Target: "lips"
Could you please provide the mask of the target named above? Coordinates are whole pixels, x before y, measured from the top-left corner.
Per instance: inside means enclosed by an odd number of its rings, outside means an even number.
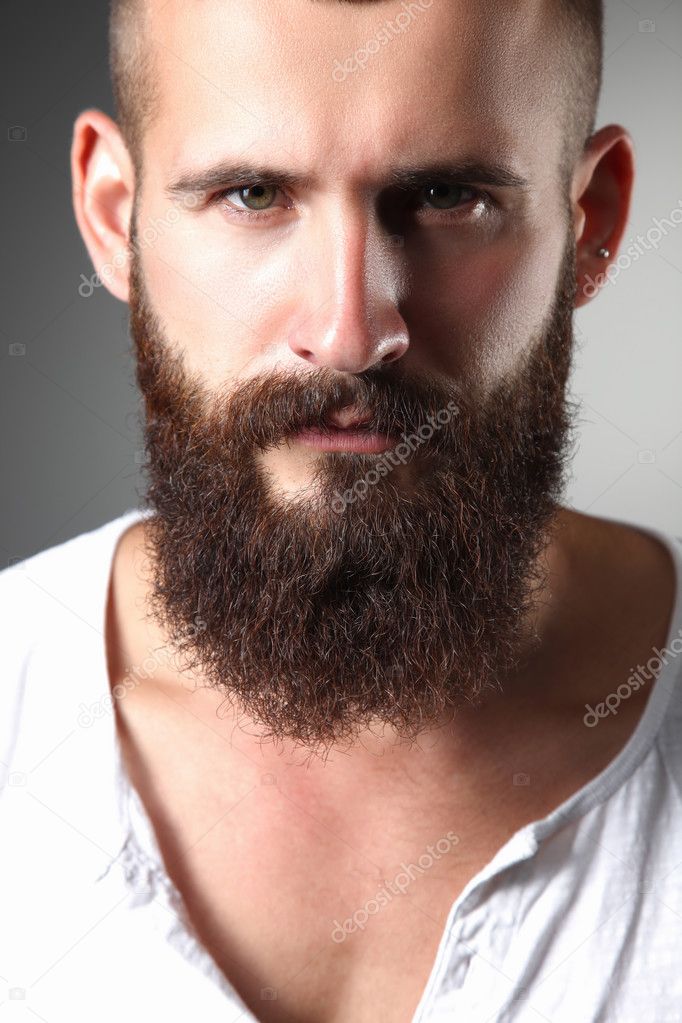
[[[366,454],[376,454],[391,450],[398,442],[395,438],[377,433],[372,433],[366,430],[338,429],[332,428],[324,431],[312,429],[305,429],[295,435],[294,440],[306,446],[321,451],[342,451]]]
[[[321,451],[343,451],[370,454],[380,453],[391,449],[398,443],[398,439],[380,432],[372,432],[366,428],[372,417],[370,412],[363,411],[354,406],[347,406],[329,413],[325,418],[323,428],[306,428],[297,433],[294,439],[308,447],[312,447]]]

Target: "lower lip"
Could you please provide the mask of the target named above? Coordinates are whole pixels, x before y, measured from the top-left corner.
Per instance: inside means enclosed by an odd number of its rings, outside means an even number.
[[[397,444],[399,440],[381,434],[349,430],[331,429],[327,432],[323,432],[312,429],[305,429],[294,435],[293,440],[302,444],[320,451],[348,451],[358,453],[380,453],[392,449]]]

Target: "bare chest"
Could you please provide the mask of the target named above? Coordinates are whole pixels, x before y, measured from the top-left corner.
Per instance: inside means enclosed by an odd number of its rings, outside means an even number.
[[[619,715],[616,732],[599,732],[599,744],[580,721],[574,736],[565,723],[560,736],[555,728],[529,727],[529,738],[510,743],[507,755],[500,739],[495,770],[473,778],[439,777],[434,788],[441,796],[410,797],[398,778],[378,793],[369,785],[349,788],[343,798],[334,790],[313,792],[300,782],[300,772],[267,768],[231,747],[203,725],[188,730],[186,711],[174,722],[165,704],[133,711],[129,702],[121,738],[126,767],[150,816],[167,870],[184,901],[191,927],[260,1023],[373,1023],[377,1019],[411,1023],[429,979],[452,905],[468,883],[520,827],[549,813],[606,766],[629,736],[637,720]]]
[[[366,836],[348,833],[342,822],[311,810],[275,787],[248,791],[240,798],[179,805],[155,813],[155,829],[167,870],[183,898],[191,927],[231,983],[261,1023],[335,1023],[352,1018],[357,1023],[372,1023],[380,1018],[403,1023],[411,1022],[432,970],[452,903],[494,850],[474,858],[454,830],[442,824],[410,834],[385,833],[382,843],[376,839],[380,828],[369,822]]]

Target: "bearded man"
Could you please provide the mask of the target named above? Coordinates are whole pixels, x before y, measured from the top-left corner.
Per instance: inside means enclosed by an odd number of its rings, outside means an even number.
[[[292,1023],[578,1020],[673,1020],[682,992],[673,946],[679,920],[680,675],[674,642],[682,623],[680,542],[675,536],[580,513],[562,505],[575,417],[568,395],[575,309],[593,299],[626,230],[634,176],[632,139],[621,125],[594,128],[602,65],[602,5],[596,0],[410,0],[193,0],[114,0],[111,15],[111,61],[118,119],[87,109],[76,121],[72,152],[75,212],[90,257],[112,295],[130,305],[137,378],[144,401],[147,487],[142,507],[3,573],[10,637],[11,742],[0,750],[10,772],[26,771],[59,742],[48,780],[36,769],[36,800],[5,801],[13,976],[27,976],[27,1005],[46,1019],[135,1016]],[[22,907],[30,890],[40,910],[26,917]],[[37,882],[35,864],[47,860],[52,872]]]

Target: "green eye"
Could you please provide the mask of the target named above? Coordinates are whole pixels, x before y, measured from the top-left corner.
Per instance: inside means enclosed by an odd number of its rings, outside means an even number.
[[[452,209],[465,202],[470,202],[477,194],[471,189],[463,186],[444,182],[437,182],[426,186],[422,189],[422,195],[425,203],[439,209]]]
[[[278,189],[274,186],[260,184],[237,189],[239,198],[247,208],[258,211],[269,208],[273,203],[276,197]]]

